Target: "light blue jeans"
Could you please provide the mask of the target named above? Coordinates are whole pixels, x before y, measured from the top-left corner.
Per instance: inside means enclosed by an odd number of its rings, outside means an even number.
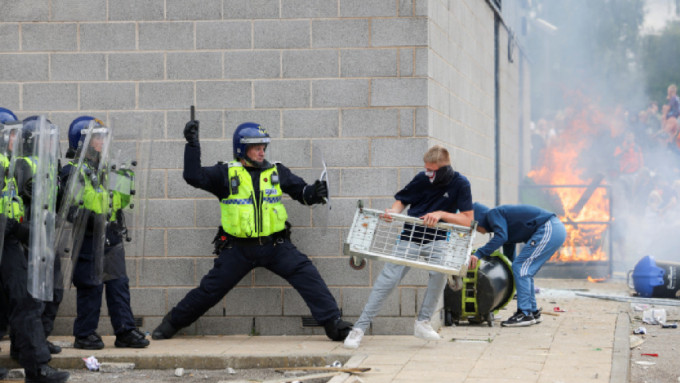
[[[360,317],[354,325],[354,328],[358,328],[365,332],[374,318],[379,312],[384,302],[411,268],[410,266],[401,265],[392,263],[386,263],[376,280],[367,302]],[[446,283],[447,276],[441,272],[430,271],[428,284],[418,316],[418,320],[429,320],[432,316],[436,308]],[[433,258],[437,257],[437,253],[443,251],[446,241],[437,241],[424,245],[420,246],[412,242],[401,241],[395,249],[395,253],[402,254],[406,253],[413,254],[418,253],[422,255],[432,253]]]

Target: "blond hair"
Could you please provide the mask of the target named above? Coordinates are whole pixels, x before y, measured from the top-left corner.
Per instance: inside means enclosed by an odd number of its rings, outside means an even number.
[[[435,163],[439,165],[450,165],[450,157],[449,153],[447,149],[439,145],[436,145],[427,150],[422,160],[427,163]]]

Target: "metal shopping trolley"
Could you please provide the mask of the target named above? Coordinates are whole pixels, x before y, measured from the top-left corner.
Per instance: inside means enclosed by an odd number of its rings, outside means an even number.
[[[399,214],[390,214],[391,219],[384,219],[384,211],[365,208],[360,200],[343,250],[344,254],[350,256],[350,266],[358,270],[363,268],[366,263],[365,258],[374,259],[409,266],[416,268],[436,271],[451,275],[466,275],[476,228],[476,221],[468,227],[445,223],[439,223],[431,227],[425,226],[421,219]]]

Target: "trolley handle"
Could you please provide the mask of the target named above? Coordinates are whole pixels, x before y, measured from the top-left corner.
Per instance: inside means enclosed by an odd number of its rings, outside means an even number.
[[[406,215],[395,213],[389,213],[390,216],[404,222],[425,225],[423,220],[418,218]],[[436,227],[444,229],[448,229],[453,228],[460,230],[467,231],[473,231],[470,226],[463,226],[444,222],[440,222],[433,226],[427,226],[432,228]],[[373,213],[381,216],[385,214],[385,211],[375,209],[363,208],[363,212]]]

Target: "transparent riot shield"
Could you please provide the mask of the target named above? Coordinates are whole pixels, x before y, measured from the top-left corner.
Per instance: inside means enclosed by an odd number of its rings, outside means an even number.
[[[22,156],[21,150],[22,145],[18,144],[21,142],[21,129],[22,125],[19,121],[5,125],[0,124],[0,193],[0,265],[2,262],[2,257],[4,246],[5,232],[9,219],[21,219],[23,214],[22,202],[17,194],[17,186],[14,177],[16,158]]]
[[[113,221],[110,225],[109,233],[114,239],[113,243],[117,242],[116,238],[121,239],[120,243],[107,250],[107,255],[105,259],[104,280],[116,279],[125,275],[125,261],[123,257],[137,265],[136,269],[143,273],[145,246],[148,228],[147,221],[147,207],[151,160],[155,142],[154,138],[161,136],[161,132],[155,132],[154,128],[161,128],[157,121],[150,116],[139,116],[133,121],[129,121],[125,124],[118,124],[111,129],[115,131],[116,140],[112,142],[111,159],[109,174],[109,188],[113,203]]]
[[[56,203],[57,193],[57,179],[59,148],[59,131],[58,127],[50,123],[43,115],[34,120],[25,121],[23,126],[24,132],[22,136],[25,154],[29,154],[30,145],[33,146],[29,157],[21,157],[32,169],[32,179],[24,181],[22,187],[28,189],[24,193],[30,196],[30,213],[29,220],[30,228],[28,262],[28,291],[34,298],[44,301],[52,301],[54,284],[55,244]]]
[[[88,278],[96,283],[103,282],[103,269],[106,244],[106,233],[109,217],[111,201],[108,189],[109,152],[112,135],[109,129],[98,120],[93,120],[81,133],[82,138],[74,159],[64,167],[63,173],[67,173],[63,187],[62,199],[58,214],[57,251],[62,261],[64,285],[70,285],[77,262],[79,257],[90,257],[93,265]]]
[[[329,224],[331,208],[330,181],[329,183],[328,171],[324,157],[321,148],[315,144],[312,149],[312,160],[313,174],[318,176],[318,180],[327,182],[327,185],[329,194],[324,205],[315,205],[313,209],[313,225],[322,229],[321,234],[325,236]]]

